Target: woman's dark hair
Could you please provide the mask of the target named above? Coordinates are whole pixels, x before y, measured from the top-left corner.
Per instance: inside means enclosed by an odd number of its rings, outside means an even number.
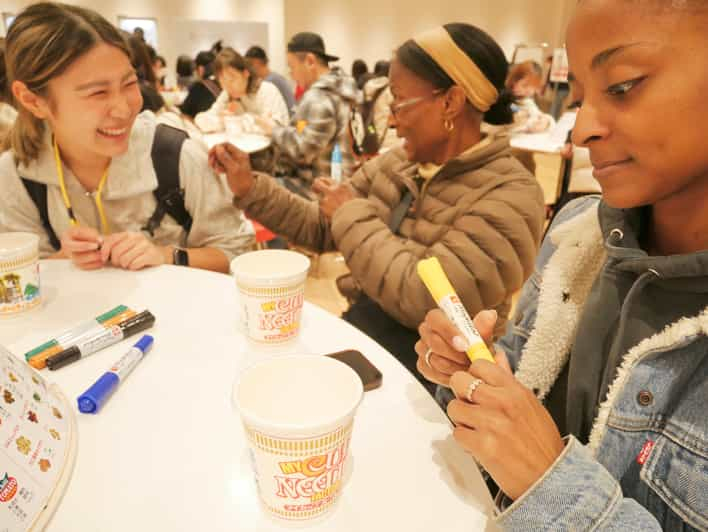
[[[176,67],[176,72],[178,76],[186,78],[192,76],[194,72],[195,65],[193,60],[188,56],[184,55],[180,55],[177,60]]]
[[[131,57],[133,66],[136,70],[139,80],[146,82],[152,86],[157,87],[157,82],[150,58],[148,49],[145,43],[137,37],[132,34],[128,39],[128,44],[131,51]]]
[[[232,48],[226,47],[218,53],[214,62],[214,69],[217,76],[227,67],[233,68],[243,73],[249,71],[249,76],[246,90],[247,94],[254,94],[258,89],[260,82],[249,61],[247,60]]]
[[[197,54],[195,61],[195,65],[198,67],[204,67],[204,72],[203,76],[205,80],[209,78],[214,74],[214,68],[215,54],[210,51],[202,51]]]
[[[267,55],[265,51],[262,47],[258,46],[252,46],[246,51],[245,57],[249,59],[256,59],[261,60],[264,64],[268,64],[269,60]]]
[[[356,81],[364,74],[368,73],[368,67],[366,63],[361,59],[357,59],[352,63],[351,72],[352,76]]]
[[[389,74],[390,62],[385,60],[380,60],[375,63],[374,70],[374,75],[377,77],[387,77]]]
[[[514,101],[514,96],[505,89],[505,82],[507,78],[509,66],[503,51],[494,39],[482,30],[472,25],[461,23],[452,23],[443,26],[458,47],[471,58],[481,71],[494,86],[500,95],[497,101],[484,115],[484,121],[494,125],[510,124],[514,121],[511,106]],[[396,57],[401,64],[417,76],[429,82],[437,89],[446,90],[453,86],[454,82],[447,73],[412,39],[405,42],[396,52]]]

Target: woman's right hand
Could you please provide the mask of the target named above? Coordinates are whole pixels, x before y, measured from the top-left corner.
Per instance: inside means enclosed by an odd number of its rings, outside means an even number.
[[[100,250],[103,242],[103,238],[97,230],[89,227],[75,226],[68,229],[61,237],[61,253],[71,260],[79,268],[85,270],[92,270],[101,268],[105,264],[102,258]]]
[[[466,353],[468,344],[460,332],[441,310],[435,309],[427,314],[425,320],[419,327],[420,340],[415,344],[415,349],[418,356],[417,369],[426,379],[434,383],[449,387],[450,377],[458,371],[467,371],[470,365],[470,361]],[[478,313],[473,320],[477,330],[490,348],[494,329],[497,319],[497,314],[495,310],[485,310]],[[431,354],[427,355],[430,348]]]
[[[250,163],[249,155],[241,151],[230,143],[223,143],[215,146],[209,151],[209,165],[218,174],[226,174],[228,184],[232,192],[236,198],[243,198],[251,189],[255,181]]]

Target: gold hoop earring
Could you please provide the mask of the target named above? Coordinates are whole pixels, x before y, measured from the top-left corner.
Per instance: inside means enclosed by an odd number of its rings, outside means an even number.
[[[448,120],[446,119],[443,124],[447,132],[450,133],[454,130],[455,127],[454,124],[451,120]]]

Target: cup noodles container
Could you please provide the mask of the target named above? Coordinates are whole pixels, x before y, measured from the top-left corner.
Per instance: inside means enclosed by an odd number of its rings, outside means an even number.
[[[240,297],[241,326],[244,331],[255,342],[266,344],[279,344],[296,338],[299,333],[304,295],[305,282],[310,265],[309,259],[300,253],[284,250],[262,250],[239,255],[231,263],[231,271],[235,278]]]
[[[362,398],[363,388],[361,379],[349,366],[332,358],[316,355],[289,355],[270,358],[246,369],[234,386],[234,403],[241,416],[247,438],[260,499],[267,512],[278,519],[293,522],[305,522],[322,517],[330,510],[341,492],[350,455],[349,448],[355,412]]]
[[[39,306],[41,302],[39,263],[39,236],[31,233],[19,232],[0,233],[0,317],[9,317],[16,316]]]

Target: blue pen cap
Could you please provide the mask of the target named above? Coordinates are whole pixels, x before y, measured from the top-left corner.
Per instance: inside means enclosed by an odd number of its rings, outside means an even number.
[[[151,335],[145,335],[133,346],[141,351],[141,352],[146,353],[152,346],[154,339]]]
[[[97,413],[103,405],[112,394],[118,386],[119,382],[119,378],[115,373],[107,372],[94,383],[88,390],[78,397],[78,407],[80,412],[85,413]],[[150,341],[148,346],[153,342],[150,336]]]

